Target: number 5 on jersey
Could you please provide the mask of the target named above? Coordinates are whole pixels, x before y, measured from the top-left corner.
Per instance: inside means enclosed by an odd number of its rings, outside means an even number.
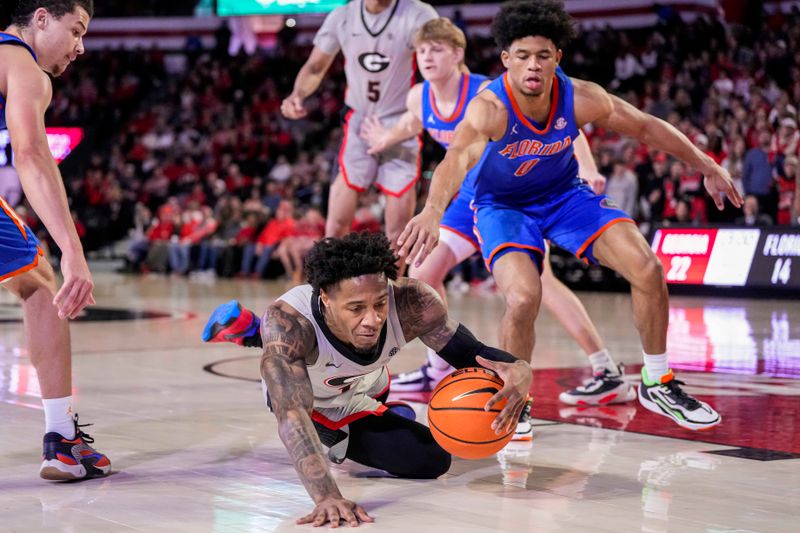
[[[374,103],[378,102],[380,99],[380,81],[367,81],[367,94],[368,100]]]

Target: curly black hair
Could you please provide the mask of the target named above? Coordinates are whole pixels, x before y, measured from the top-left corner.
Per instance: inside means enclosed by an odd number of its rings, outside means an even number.
[[[391,249],[389,241],[383,233],[372,233],[362,232],[349,234],[341,238],[326,238],[317,242],[310,251],[305,260],[305,273],[308,281],[315,290],[323,289],[327,291],[332,286],[343,280],[369,274],[385,274],[388,279],[393,280],[397,279],[398,269],[396,264],[397,258]]]
[[[498,46],[504,50],[508,50],[512,43],[516,40],[531,36],[540,36],[548,38],[555,44],[557,49],[564,49],[577,35],[577,30],[575,22],[566,11],[561,0],[516,0],[503,4],[492,25],[492,34]]]

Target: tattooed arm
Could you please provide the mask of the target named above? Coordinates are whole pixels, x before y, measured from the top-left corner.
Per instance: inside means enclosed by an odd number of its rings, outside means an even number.
[[[366,523],[372,521],[363,508],[343,498],[330,472],[321,442],[312,423],[313,390],[306,366],[314,357],[316,349],[315,331],[311,323],[285,302],[278,301],[269,307],[262,320],[261,329],[263,352],[261,363],[261,375],[266,382],[272,408],[278,420],[280,437],[290,455],[299,477],[315,504],[315,509],[308,515],[298,520],[298,524],[311,523],[318,527],[328,521],[338,526],[341,519],[356,527],[360,520]]]
[[[426,345],[434,350],[445,360],[456,368],[483,366],[495,371],[504,382],[504,387],[487,402],[485,409],[489,411],[499,400],[507,399],[507,403],[495,420],[493,427],[498,434],[502,434],[510,430],[517,421],[530,389],[532,374],[529,364],[504,351],[484,345],[464,326],[449,317],[445,305],[434,289],[422,282],[407,278],[401,278],[395,285],[395,299],[400,322],[407,342],[417,337]]]

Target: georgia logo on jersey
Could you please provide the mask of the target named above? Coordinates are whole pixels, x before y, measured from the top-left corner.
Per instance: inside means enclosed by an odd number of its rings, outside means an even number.
[[[556,121],[554,127],[556,130],[560,130],[564,129],[567,125],[567,121],[562,117],[559,117]]]
[[[329,378],[324,381],[324,384],[329,387],[336,388],[344,388],[343,392],[345,391],[357,381],[362,378],[365,374],[354,375],[346,376],[336,376]]]
[[[371,73],[378,73],[383,71],[390,66],[390,59],[386,56],[378,52],[370,52],[359,55],[358,60],[359,64],[367,71]]]

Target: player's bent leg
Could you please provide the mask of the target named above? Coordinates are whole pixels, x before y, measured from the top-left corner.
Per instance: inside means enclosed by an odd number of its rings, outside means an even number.
[[[628,223],[620,223],[610,227],[597,238],[593,245],[592,253],[599,262],[621,274],[631,285],[634,321],[641,338],[645,353],[658,354],[666,352],[666,337],[668,321],[668,292],[661,263],[635,225]]]
[[[668,323],[668,294],[661,264],[636,227],[630,224],[616,224],[600,236],[594,246],[595,257],[624,276],[631,283],[635,325],[640,333],[645,354],[664,354],[666,350],[666,335]],[[661,375],[649,375],[647,365],[642,370],[642,381],[638,390],[640,402],[648,410],[669,418],[682,427],[693,430],[700,430],[712,428],[721,422],[721,416],[709,405],[685,393],[680,386],[684,384],[675,379],[671,370]]]
[[[348,185],[341,171],[337,176],[330,189],[325,232],[326,237],[340,237],[350,233],[354,214],[358,205],[358,199],[361,192]]]
[[[51,303],[56,292],[55,275],[49,263],[42,259],[33,269],[7,280],[4,286],[22,300],[26,344],[31,362],[36,369],[43,400],[60,400],[69,406],[71,393],[71,359],[70,338],[68,321],[59,319],[57,308]],[[66,430],[47,432],[43,439],[43,461],[40,468],[40,477],[47,480],[70,481],[104,476],[110,473],[111,465],[109,458],[91,447],[94,439],[81,431],[76,413]],[[52,418],[48,418],[47,404],[45,406],[47,426],[54,425]],[[62,434],[75,427],[69,439]]]
[[[493,263],[492,273],[505,299],[506,308],[500,324],[500,348],[519,358],[530,362],[535,341],[534,325],[539,309],[541,298],[541,281],[538,267],[529,253],[512,251],[503,255]],[[514,436],[512,440],[523,441],[532,439],[532,430],[531,417],[532,399],[528,398],[525,407],[520,416]]]
[[[541,299],[541,283],[539,269],[527,252],[511,251],[498,258],[493,264],[492,273],[505,300],[505,309],[500,325],[500,348],[523,360],[530,362],[535,340],[534,324],[539,311]]]
[[[54,272],[49,262],[41,258],[36,267],[31,270],[7,280],[3,285],[22,300],[25,340],[31,363],[36,368],[43,399],[67,397],[71,395],[71,362],[70,339],[68,321],[59,319],[57,309],[52,302],[57,291]]]
[[[383,470],[397,477],[415,479],[434,479],[447,472],[451,464],[451,456],[438,445],[427,427],[419,423],[405,418],[390,411],[380,416],[372,415],[364,417],[349,424],[349,441],[346,454],[347,458],[363,465]]]

